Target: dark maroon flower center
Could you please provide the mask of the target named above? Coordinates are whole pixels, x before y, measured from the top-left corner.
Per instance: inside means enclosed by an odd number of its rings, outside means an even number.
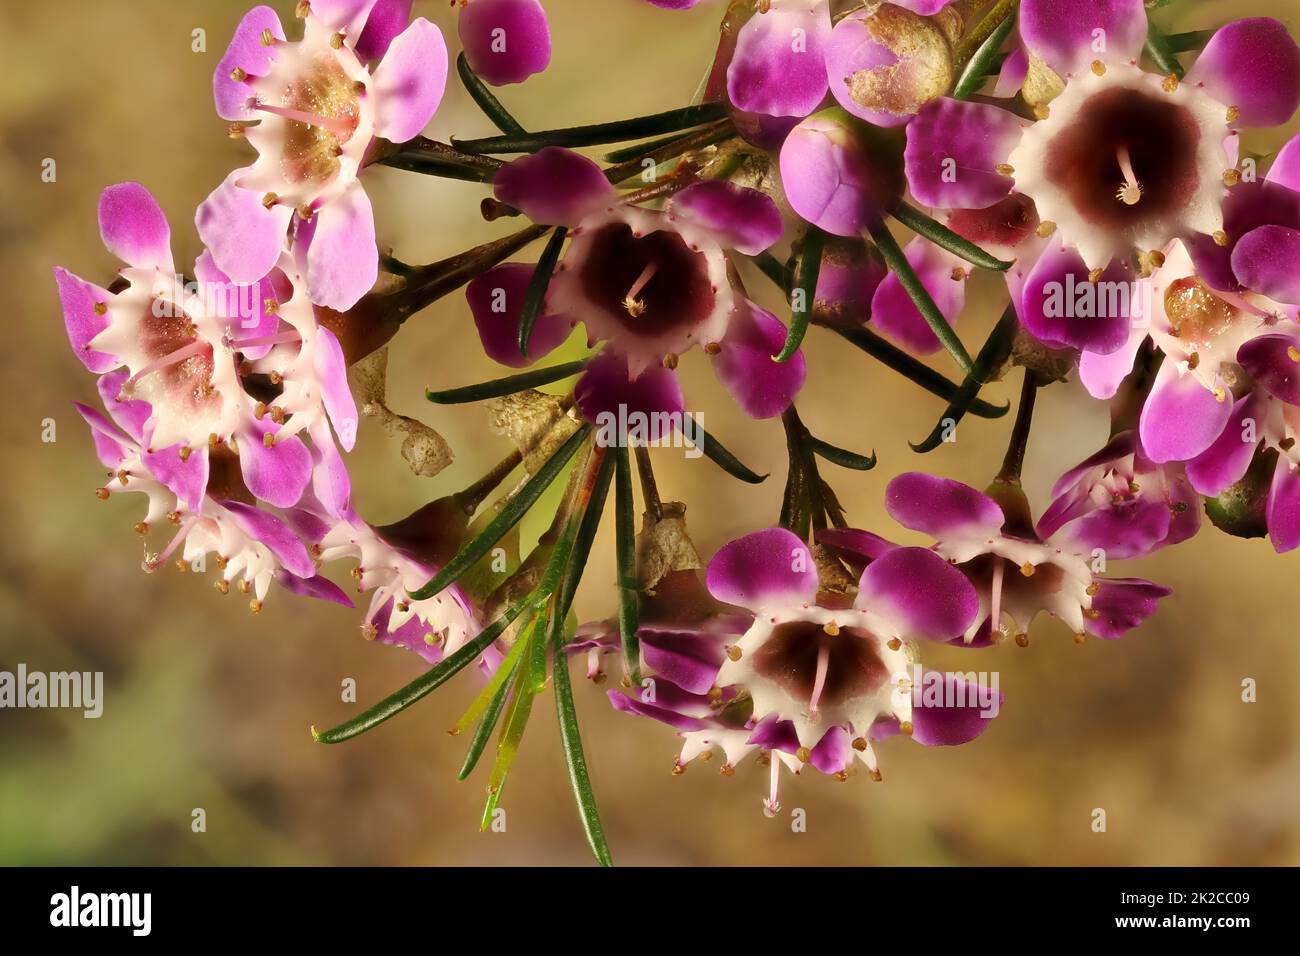
[[[1169,216],[1190,202],[1200,184],[1196,160],[1201,130],[1188,109],[1142,91],[1117,87],[1094,95],[1081,106],[1075,120],[1048,144],[1046,165],[1050,180],[1067,193],[1076,209],[1087,221],[1109,230],[1135,231],[1150,221]]]
[[[889,671],[880,656],[877,639],[867,631],[853,627],[843,627],[833,634],[817,622],[797,621],[778,624],[769,638],[754,654],[753,668],[759,675],[776,683],[794,698],[814,702],[813,710],[875,693],[889,679]]]
[[[612,223],[599,228],[579,273],[583,289],[590,300],[619,321],[630,335],[651,338],[699,324],[713,311],[715,295],[704,257],[691,249],[678,234],[668,231],[656,231],[637,237],[625,223]]]

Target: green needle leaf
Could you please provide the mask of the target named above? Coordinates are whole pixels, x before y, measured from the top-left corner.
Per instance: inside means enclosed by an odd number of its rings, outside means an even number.
[[[792,318],[785,344],[779,354],[773,357],[776,362],[787,362],[797,351],[806,333],[811,316],[820,269],[825,236],[817,227],[810,226],[806,232],[795,279],[795,286],[791,294]]]
[[[979,353],[970,373],[963,383],[957,396],[951,401],[940,420],[927,438],[918,444],[911,444],[912,449],[919,453],[926,453],[938,447],[942,443],[945,433],[956,426],[966,414],[975,395],[1009,356],[1018,324],[1014,306],[1008,306]]]
[[[978,47],[964,66],[956,83],[952,97],[958,100],[966,100],[979,89],[990,72],[994,71],[993,62],[998,58],[1000,49],[1015,26],[1015,16],[1007,15]]]
[[[500,666],[497,672],[503,678],[495,690],[484,711],[469,745],[463,765],[458,774],[458,780],[465,781],[474,770],[499,719],[510,692],[510,679],[515,672],[518,661],[510,661],[507,657]]]
[[[324,732],[311,731],[316,741],[329,744],[339,743],[360,735],[408,708],[451,678],[479,655],[527,608],[534,605],[535,598],[529,596],[511,607],[497,620],[472,641],[432,667],[426,673],[356,717]]]
[[[518,340],[521,355],[526,357],[533,329],[544,307],[546,294],[568,232],[567,227],[558,227],[554,231],[541,256],[528,286],[520,317]]]
[[[813,436],[809,436],[811,448],[819,457],[845,468],[862,471],[872,470],[878,461],[874,452],[869,456],[864,456],[847,450],[831,444]]]
[[[516,136],[524,136],[528,133],[513,117],[469,66],[463,51],[457,58],[457,70],[462,83],[478,107],[503,133]]]
[[[616,469],[615,480],[616,554],[617,579],[619,594],[619,631],[625,671],[634,684],[640,684],[639,663],[640,659],[638,631],[639,623],[638,584],[636,574],[634,507],[629,449],[621,444],[614,449]]]
[[[1171,74],[1181,80],[1184,76],[1185,72],[1168,40],[1152,19],[1148,19],[1148,33],[1145,45],[1145,50],[1162,73]]]
[[[556,705],[566,765],[586,838],[598,862],[603,866],[612,866],[612,860],[598,812],[583,749],[573,697],[567,658],[563,646],[563,628],[553,628],[554,664],[553,668]]]
[[[440,404],[459,404],[500,397],[562,380],[580,372],[590,363],[590,357],[567,363],[535,369],[483,383],[438,391],[431,390],[426,392],[426,397],[429,401]]]
[[[727,105],[720,102],[711,102],[630,119],[584,126],[460,141],[453,143],[461,151],[474,154],[531,153],[548,146],[576,148],[625,142],[688,129],[725,118],[729,115]]]
[[[924,238],[978,267],[996,271],[1005,271],[1014,263],[998,259],[934,219],[905,203],[900,203],[892,212],[893,217]]]
[[[517,668],[512,681],[510,702],[498,741],[497,754],[489,779],[488,794],[481,822],[481,830],[486,830],[491,823],[493,814],[499,802],[505,782],[517,754],[530,713],[534,696],[527,684],[528,667],[521,663]],[[520,640],[529,643],[535,639],[540,619],[535,619],[531,627],[520,635]]]
[[[451,735],[459,735],[483,715],[500,687],[505,684],[522,650],[524,642],[516,640],[502,660],[500,665],[479,694],[458,720],[450,731]],[[521,630],[527,630],[526,626]]]
[[[949,380],[920,361],[867,328],[836,329],[842,337],[886,366],[902,375],[933,394],[951,401],[960,393],[961,386]],[[973,399],[967,411],[980,417],[989,418],[999,418],[1006,414],[1010,406],[1009,402],[997,407],[981,399]]]
[[[589,500],[578,524],[567,567],[556,595],[554,618],[562,629],[563,621],[570,609],[588,559],[595,536],[598,530],[614,471],[614,456],[604,453],[598,469]],[[605,449],[596,449],[597,453],[603,453]]]
[[[759,475],[747,467],[720,443],[708,435],[698,422],[688,417],[683,424],[684,437],[693,446],[729,474],[742,481],[752,484],[758,484],[767,479],[767,474]]]
[[[959,339],[932,299],[882,219],[877,219],[870,229],[870,233],[889,269],[897,275],[901,285],[938,339],[964,372],[969,373],[972,368],[972,360]]]
[[[555,479],[588,436],[592,426],[585,423],[563,444],[511,499],[481,533],[465,545],[426,585],[411,593],[413,599],[420,600],[433,596],[457,580],[491,549],[523,516]]]

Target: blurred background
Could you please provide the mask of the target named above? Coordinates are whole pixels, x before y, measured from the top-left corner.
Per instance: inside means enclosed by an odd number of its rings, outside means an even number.
[[[0,710],[0,864],[585,864],[589,859],[563,771],[550,691],[540,701],[504,794],[506,833],[478,832],[487,760],[467,783],[455,781],[465,745],[445,732],[478,690],[467,674],[378,730],[336,748],[313,743],[308,726],[338,723],[420,673],[419,659],[360,639],[357,613],[274,591],[258,618],[199,575],[140,571],[142,497],[94,498],[102,473],[72,400],[95,402],[93,380],[68,351],[51,269],[56,263],[104,284],[117,264],[98,240],[95,203],[102,187],[127,179],[146,183],[167,211],[181,268],[199,252],[191,211],[250,152],[211,110],[210,78],[246,0],[68,0],[5,5],[0,259],[6,303],[0,357],[6,396],[0,427],[0,669],[105,671],[104,716],[88,721],[77,711]],[[931,655],[932,666],[1000,670],[1004,715],[974,744],[930,750],[898,738],[878,748],[885,779],[785,778],[783,805],[807,811],[807,833],[760,812],[767,772],[751,761],[725,779],[712,762],[670,774],[679,742],[667,727],[612,712],[601,690],[578,679],[575,688],[595,786],[615,860],[624,864],[1300,864],[1300,651],[1294,605],[1300,552],[1277,557],[1266,542],[1230,539],[1209,527],[1189,543],[1117,570],[1174,586],[1155,618],[1123,640],[1076,645],[1056,621],[1039,620],[1031,647]],[[676,15],[635,0],[547,0],[556,52],[550,71],[499,94],[528,127],[545,128],[627,117],[687,104],[715,47],[718,2]],[[942,404],[817,328],[805,344],[812,373],[798,404],[804,421],[822,438],[881,458],[866,475],[826,468],[854,524],[907,540],[882,511],[883,488],[895,473],[921,467],[983,486],[999,463],[1011,419],[963,423],[956,442],[920,458],[906,447],[930,430]],[[433,480],[412,476],[391,438],[366,419],[351,464],[360,513],[380,525],[469,483],[508,450],[479,405],[436,409],[422,400],[423,387],[468,384],[501,374],[481,353],[463,296],[455,294],[410,320],[391,348],[390,405],[434,425],[455,447],[456,462]],[[773,477],[757,489],[737,484],[706,461],[655,453],[663,496],[687,501],[690,530],[704,557],[736,535],[775,522],[785,469],[780,422],[750,423],[724,394],[697,351],[681,363],[690,405],[741,459]],[[429,262],[510,231],[478,216],[483,187],[378,168],[365,174],[383,243],[408,262]],[[1073,382],[1045,390],[1027,458],[1026,486],[1039,511],[1054,477],[1106,441],[1107,413]],[[1273,14],[1300,28],[1294,0],[1187,1],[1164,13],[1174,31],[1212,27],[1232,17]],[[614,612],[612,521],[606,520],[577,608],[585,621]],[[968,343],[980,343],[999,312],[1000,280],[977,275],[959,330]],[[428,133],[439,138],[490,133],[455,79]],[[416,12],[438,22],[454,46],[455,19],[445,0],[416,0]],[[1293,129],[1246,138],[1257,153],[1275,149]],[[345,677],[356,678],[360,704],[340,701]],[[1258,703],[1241,702],[1242,679],[1258,681]],[[750,289],[774,310],[781,307],[758,278]],[[1092,832],[1093,808],[1107,810],[1107,832]],[[193,809],[206,810],[207,832],[191,832]],[[989,396],[1012,399],[1019,372]],[[57,160],[57,182],[41,181],[44,159]],[[57,442],[41,442],[44,419],[56,420]],[[206,51],[191,50],[197,28],[206,31]],[[275,5],[288,25],[293,3]]]

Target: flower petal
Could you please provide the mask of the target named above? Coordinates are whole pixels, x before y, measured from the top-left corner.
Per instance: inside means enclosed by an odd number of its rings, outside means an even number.
[[[178,497],[191,512],[197,513],[201,509],[209,478],[209,456],[205,448],[181,458],[181,446],[177,445],[158,451],[146,451],[142,457],[147,468],[158,480]]]
[[[932,671],[925,671],[920,689],[915,693],[911,719],[913,727],[912,738],[925,746],[946,746],[966,743],[982,734],[999,712],[1003,697],[991,687],[971,683],[953,673]],[[927,688],[931,686],[930,682],[942,680],[942,691],[934,687],[928,693],[940,700],[927,702]]]
[[[375,133],[397,144],[412,139],[430,122],[443,97],[448,73],[448,53],[442,33],[434,24],[423,18],[418,18],[394,39],[373,74],[375,102]]]
[[[1094,59],[1112,62],[1135,60],[1140,56],[1147,34],[1147,19],[1143,0],[1023,0],[1019,17],[1019,33],[1028,50],[1042,59],[1058,74],[1074,73]]]
[[[706,582],[710,591],[717,600],[755,610],[782,605],[809,603],[816,597],[818,578],[812,556],[806,544],[797,536],[784,528],[773,528],[748,534],[725,545],[714,556],[707,567]]]
[[[285,36],[279,17],[271,7],[262,5],[248,11],[238,25],[227,48],[213,73],[213,89],[216,111],[225,120],[249,120],[257,118],[257,113],[247,107],[248,102],[255,94],[247,79],[235,79],[232,75],[237,69],[250,78],[266,76],[276,55],[275,46],[262,45],[261,38],[266,29],[279,41],[285,41]]]
[[[347,382],[347,366],[341,346],[333,333],[328,328],[320,327],[317,331],[319,339],[313,353],[313,365],[317,380],[320,384],[322,401],[331,422],[345,451],[351,451],[355,443],[358,424],[358,416],[356,404]]]
[[[1104,639],[1117,639],[1144,621],[1157,610],[1159,599],[1171,595],[1172,589],[1141,579],[1100,579],[1096,582],[1099,586],[1098,593],[1092,597],[1091,610],[1097,612],[1096,616],[1085,618],[1085,627],[1088,632]]]
[[[366,20],[364,28],[354,47],[357,56],[362,62],[382,59],[393,41],[406,27],[410,21],[413,0],[377,0],[371,10]]]
[[[253,421],[251,429],[239,435],[239,459],[245,484],[255,497],[277,507],[287,508],[297,504],[311,477],[311,455],[307,448],[296,435],[267,447],[263,436],[279,430],[269,419],[261,422]]]
[[[613,428],[614,432],[599,439],[613,445],[619,440],[614,423],[632,423],[643,418],[646,427],[638,439],[649,442],[664,440],[683,421],[684,402],[678,378],[673,371],[659,367],[648,368],[634,380],[630,378],[626,358],[606,350],[591,361],[575,386],[575,402],[583,417],[603,430]]]
[[[893,518],[905,527],[930,534],[939,539],[957,536],[999,533],[1005,519],[1003,511],[992,498],[963,483],[918,472],[901,474],[891,481],[886,490],[886,509]]]
[[[907,127],[907,143],[904,155],[908,182],[914,196],[925,205],[944,208],[987,208],[1010,194],[1014,179],[996,172],[996,167],[1004,162],[1018,141],[1023,124],[1014,114],[991,105],[954,100],[946,97],[928,102]]]
[[[1083,350],[1079,360],[1079,377],[1085,388],[1092,397],[1104,400],[1112,399],[1122,383],[1132,371],[1138,350],[1149,334],[1145,324],[1134,324],[1124,345],[1117,350],[1106,354]]]
[[[1167,360],[1161,367],[1140,415],[1139,428],[1143,449],[1153,462],[1185,461],[1198,456],[1207,449],[1221,433],[1232,411],[1232,402],[1220,400],[1192,374],[1181,375],[1175,363]]]
[[[96,313],[96,306],[106,309],[111,297],[107,291],[83,280],[61,267],[54,267],[54,273],[63,313],[66,330],[75,355],[89,371],[97,374],[105,372],[122,364],[115,356],[89,348],[89,344],[109,323],[107,312],[102,315]]]
[[[166,272],[173,272],[169,226],[165,216],[151,193],[139,183],[127,182],[107,187],[101,195],[98,212],[100,229],[105,246],[121,260],[136,268],[156,268]]]
[[[758,255],[779,241],[784,230],[783,219],[774,201],[764,193],[723,180],[707,180],[693,184],[672,198],[669,204],[670,214],[702,227],[723,247],[732,248],[746,255]]]
[[[777,116],[806,116],[817,108],[829,90],[823,56],[832,29],[829,3],[796,3],[785,7],[774,6],[765,13],[757,13],[742,26],[737,35],[735,51],[727,72],[728,98],[741,111]]]
[[[904,289],[896,273],[889,272],[873,294],[870,324],[906,349],[918,355],[930,355],[941,349],[941,344],[911,298]],[[965,281],[954,277],[961,262],[960,258],[918,236],[910,241],[903,252],[943,316],[951,326],[963,310],[965,298]]]
[[[1194,489],[1202,495],[1217,496],[1245,476],[1258,444],[1262,421],[1267,400],[1253,390],[1237,402],[1225,427],[1208,449],[1186,464],[1186,474]]]
[[[230,514],[235,524],[246,534],[264,544],[288,571],[300,578],[309,578],[315,575],[316,568],[304,544],[283,520],[258,508],[237,501],[225,501],[222,505]]]
[[[897,636],[946,641],[963,634],[974,621],[979,610],[979,599],[973,585],[962,572],[928,549],[916,547],[900,547],[890,551],[868,565],[861,577],[855,607],[878,614],[898,628]]]
[[[1235,20],[1220,28],[1210,39],[1187,74],[1186,82],[1202,84],[1209,94],[1227,106],[1236,107],[1239,112],[1236,122],[1245,126],[1277,126],[1287,122],[1300,104],[1300,49],[1284,24],[1274,18],[1259,17]]]
[[[322,206],[312,221],[314,225],[307,253],[307,285],[312,302],[345,312],[373,287],[378,276],[378,257],[372,208],[365,190],[357,183],[353,183],[343,194]]]
[[[276,573],[276,581],[287,590],[296,594],[337,604],[347,608],[353,608],[354,604],[345,592],[336,584],[322,575],[318,574],[304,578],[283,570]]]
[[[523,82],[527,78],[546,69],[551,58],[551,41],[547,17],[539,0],[475,0],[460,11],[458,32],[469,65],[478,76],[491,85],[498,86]]]
[[[590,213],[608,202],[615,191],[598,165],[586,157],[567,149],[548,146],[533,154],[520,157],[498,171],[494,180],[494,192],[498,200],[520,210],[526,216],[538,224],[576,226]]]
[[[1285,456],[1279,456],[1275,469],[1267,503],[1267,523],[1270,540],[1278,554],[1288,552],[1300,546],[1300,475],[1291,461]]]
[[[1117,260],[1106,268],[1099,280],[1091,281],[1088,267],[1076,251],[1053,244],[1044,251],[1030,272],[1020,296],[1021,318],[1027,330],[1045,344],[1054,347],[1073,347],[1105,355],[1122,349],[1130,339],[1136,286],[1129,271]]]
[[[1300,303],[1300,230],[1278,225],[1265,225],[1247,232],[1236,244],[1231,255],[1232,270],[1238,281],[1247,288],[1283,303],[1293,304]]]
[[[772,418],[784,412],[804,385],[806,374],[806,361],[801,351],[797,352],[786,362],[775,362],[772,357],[779,353],[787,338],[787,329],[774,315],[747,301],[731,317],[726,334],[720,344],[721,349],[713,358],[714,370],[722,384],[747,414],[756,419]]]
[[[294,210],[280,203],[267,209],[258,193],[237,186],[237,182],[249,173],[249,169],[240,169],[232,172],[204,201],[196,210],[195,223],[199,236],[210,253],[215,266],[237,283],[246,284],[256,282],[266,276],[275,265],[286,243],[286,233]]]
[[[528,357],[521,355],[518,340],[520,319],[524,302],[536,265],[523,263],[507,263],[495,267],[472,280],[466,288],[466,296],[485,353],[496,362],[511,367],[524,367],[548,354],[568,337],[571,329],[569,320],[564,314],[547,312],[537,319],[530,339]]]
[[[641,646],[646,665],[654,672],[686,691],[697,694],[706,694],[714,684],[724,659],[723,643],[713,636],[696,632],[662,630],[655,628],[643,628],[640,633]]]

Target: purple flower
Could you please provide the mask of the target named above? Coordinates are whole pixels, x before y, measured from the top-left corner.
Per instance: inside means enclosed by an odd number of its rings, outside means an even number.
[[[1039,613],[1046,612],[1062,621],[1081,641],[1087,632],[1106,639],[1118,638],[1155,611],[1158,599],[1171,593],[1169,589],[1138,579],[1114,579],[1101,576],[1108,556],[1132,551],[1135,539],[1123,522],[1085,526],[1086,534],[1067,526],[1042,539],[1034,530],[1019,487],[1001,483],[1010,514],[992,497],[957,481],[909,472],[892,480],[886,491],[886,509],[901,525],[936,537],[935,552],[955,565],[973,582],[979,594],[979,613],[954,643],[981,646],[1005,636],[1003,618],[1008,618],[1018,644],[1027,645],[1030,625]]]
[[[1239,187],[1229,193],[1224,184],[1237,182],[1238,126],[1285,123],[1300,101],[1300,49],[1277,21],[1263,19],[1234,21],[1216,33],[1184,81],[1145,73],[1136,65],[1146,34],[1146,14],[1141,0],[1024,0],[1019,21],[1023,49],[1010,57],[997,93],[1011,96],[1019,86],[1039,117],[1032,124],[988,104],[939,100],[927,104],[907,127],[906,165],[909,186],[917,200],[941,210],[956,231],[1017,260],[1006,279],[1025,328],[1050,347],[1080,349],[1092,356],[1126,355],[1133,315],[1127,306],[1085,314],[1057,314],[1050,297],[1063,286],[1133,284],[1141,278],[1128,263],[1132,256],[1154,261],[1178,236],[1191,236],[1194,250],[1220,249],[1242,235],[1225,217]],[[1282,248],[1281,236],[1259,238]]]
[[[914,640],[950,640],[964,632],[979,608],[975,591],[965,577],[925,548],[895,548],[867,566],[854,598],[821,592],[811,550],[802,540],[782,528],[749,534],[721,548],[709,564],[706,583],[714,599],[744,609],[744,616],[718,614],[691,629],[651,630],[641,638],[654,644],[645,661],[677,642],[665,663],[673,678],[661,671],[628,694],[609,692],[615,708],[662,721],[676,728],[685,741],[676,770],[718,746],[725,755],[724,775],[755,750],[772,763],[771,788],[763,806],[770,816],[779,808],[777,785],[781,764],[797,774],[805,765],[845,778],[856,756],[879,778],[872,741],[903,732],[928,745],[958,744],[974,738],[988,725],[963,681],[916,669]],[[962,694],[936,700],[913,694],[918,671],[924,683],[938,683]],[[588,648],[610,640],[609,627],[588,631]],[[739,635],[724,647],[726,635]]]
[[[447,53],[440,30],[422,17],[396,33],[408,4],[370,0],[317,0],[298,6],[305,22],[302,41],[287,42],[279,19],[270,7],[256,7],[245,16],[213,76],[218,115],[238,123],[235,127],[259,153],[254,165],[233,171],[197,210],[196,225],[218,268],[240,283],[257,282],[272,269],[289,240],[302,263],[312,301],[344,311],[374,286],[378,265],[372,209],[357,178],[375,136],[401,143],[414,138],[429,121],[441,100],[447,75]]]
[[[1137,558],[1192,537],[1200,527],[1199,500],[1179,464],[1155,464],[1143,454],[1135,431],[1117,433],[1102,449],[1064,474],[1052,489],[1054,499],[1037,523],[1038,538],[1045,540],[1058,537],[1071,539],[1080,551],[1089,553],[1100,547],[1109,559]]]
[[[806,369],[801,353],[783,364],[773,362],[787,335],[779,319],[747,300],[734,286],[727,251],[757,254],[780,239],[785,226],[772,199],[755,190],[720,181],[699,181],[673,196],[662,212],[619,202],[595,163],[568,150],[548,148],[510,164],[497,175],[496,195],[540,222],[571,227],[571,241],[551,281],[527,360],[535,361],[564,340],[564,328],[584,324],[590,344],[606,343],[577,386],[578,406],[590,419],[621,404],[648,414],[682,412],[681,392],[674,371],[680,357],[698,345],[712,358],[717,376],[746,411],[759,419],[781,414],[802,386]],[[527,272],[513,265],[490,271],[469,289],[469,299],[485,352],[508,364],[522,364],[511,353],[527,288]]]

